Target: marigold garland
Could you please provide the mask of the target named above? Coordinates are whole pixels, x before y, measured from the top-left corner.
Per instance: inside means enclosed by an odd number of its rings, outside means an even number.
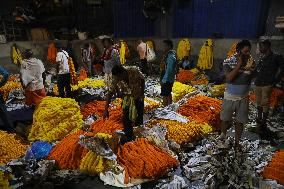
[[[101,80],[88,78],[83,81],[79,81],[78,84],[79,85],[72,85],[71,87],[73,91],[78,90],[80,88],[90,87],[95,88],[104,87],[105,85],[104,80]]]
[[[212,132],[212,127],[210,126],[206,123],[199,123],[192,121],[191,121],[187,123],[182,123],[177,121],[169,120],[152,120],[148,123],[151,127],[158,124],[163,125],[167,128],[167,136],[166,134],[167,139],[172,140],[178,143],[178,144],[182,144],[190,142],[192,142],[199,139],[204,135],[209,133]]]
[[[78,81],[85,81],[83,80],[87,79],[87,72],[84,68],[80,70],[80,74],[78,78]]]
[[[117,158],[120,164],[124,167],[126,172],[125,183],[128,183],[130,178],[137,179],[154,179],[158,177],[163,176],[168,170],[168,169],[177,167],[179,165],[179,161],[171,156],[166,152],[149,143],[146,139],[142,138],[138,138],[133,142],[129,142],[118,148]]]
[[[145,112],[149,112],[157,108],[161,105],[161,103],[153,99],[146,97],[144,99],[144,108]]]
[[[22,89],[22,86],[20,82],[16,80],[9,80],[5,85],[0,88],[0,93],[4,94],[3,95],[4,102],[5,101],[8,99],[10,92],[11,92],[16,89]]]
[[[48,159],[53,160],[55,160],[58,165],[60,169],[79,169],[80,167],[81,161],[84,156],[90,151],[85,148],[83,148],[79,143],[78,144],[80,135],[84,134],[83,130],[78,130],[78,131],[67,136],[54,146],[48,157]]]
[[[81,128],[83,123],[82,116],[80,112],[80,108],[78,104],[74,99],[67,98],[49,97],[44,98],[35,111],[33,117],[33,124],[30,132],[28,137],[30,141],[41,140],[45,140],[51,142],[59,140],[63,138],[68,134],[74,130]]]
[[[174,82],[173,89],[172,89],[174,94],[173,99],[174,102],[176,102],[183,98],[186,95],[195,91],[197,90],[194,87],[180,83],[181,82]]]
[[[236,49],[237,43],[233,43],[231,47],[230,48],[230,49],[227,54],[227,58],[229,58],[233,56],[235,53],[236,55]]]
[[[78,83],[78,79],[76,74],[74,65],[73,61],[71,57],[69,57],[68,60],[69,69],[71,77],[71,85],[77,85]]]
[[[16,134],[10,134],[4,131],[0,130],[0,165],[6,164],[7,163],[13,159],[17,159],[24,155],[28,147],[28,145],[25,145],[20,142],[20,140],[16,139]]]
[[[281,89],[275,88],[273,88],[270,98],[270,107],[272,108],[276,107],[279,103],[280,99],[284,97],[284,93]],[[255,92],[254,92],[250,94],[249,97],[252,102],[256,102],[256,96]]]
[[[222,84],[218,85],[214,85],[211,89],[211,91],[210,91],[212,95],[216,97],[221,96],[224,94],[225,89],[226,85],[225,84]]]
[[[202,74],[197,78],[195,79],[197,80],[191,81],[191,83],[193,86],[196,85],[208,85],[209,83],[209,82],[205,75],[203,74]]]
[[[0,188],[3,189],[11,189],[10,185],[9,180],[12,180],[12,176],[11,174],[7,174],[2,171],[0,171]]]
[[[265,179],[269,179],[276,180],[279,184],[284,185],[284,150],[279,150],[281,151],[276,152],[273,156],[271,161],[264,169],[262,173],[262,175]]]
[[[191,72],[193,71],[187,70],[181,70],[177,75],[177,76],[176,80],[181,83],[185,84],[189,83],[195,79],[195,73]]]
[[[203,70],[210,69],[213,67],[213,40],[208,38],[201,48],[199,55],[197,66],[199,68]]]
[[[201,95],[197,95],[197,96],[191,98],[184,104],[178,109],[178,113],[191,119],[201,123],[206,123],[213,127],[214,129],[218,129],[220,124],[220,123],[221,101],[217,99]]]
[[[177,58],[179,61],[185,58],[185,57],[189,57],[191,48],[191,46],[190,42],[188,38],[184,38],[180,40],[178,44],[177,53]]]

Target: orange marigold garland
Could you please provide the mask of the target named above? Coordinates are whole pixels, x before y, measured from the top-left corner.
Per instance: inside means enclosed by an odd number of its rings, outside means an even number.
[[[69,135],[62,140],[57,144],[55,146],[50,153],[48,159],[56,161],[60,169],[79,169],[81,161],[81,160],[88,152],[88,150],[84,148],[79,144],[78,145],[79,140],[79,136],[83,134],[84,133],[82,130],[78,130],[78,131]]]
[[[177,110],[182,115],[187,117],[192,120],[196,120],[197,122],[206,123],[207,123],[214,128],[219,128],[220,122],[221,102],[220,100],[213,98],[201,95],[197,95],[197,96],[191,98]]]
[[[267,179],[271,179],[276,180],[279,184],[284,185],[284,150],[279,150],[281,151],[276,152],[273,156],[271,161],[264,169],[262,173],[262,176]]]
[[[129,181],[129,177],[135,179],[154,179],[158,177],[162,176],[169,170],[167,169],[175,168],[179,165],[179,161],[164,151],[155,146],[150,144],[147,140],[143,138],[139,138],[133,142],[129,142],[118,148],[117,158],[120,164],[125,167],[126,175],[125,182],[128,183]]]
[[[68,60],[69,69],[71,77],[71,85],[77,85],[78,83],[78,79],[76,74],[74,65],[73,61],[71,57],[69,57]]]
[[[84,120],[85,119],[89,116],[92,115],[96,115],[100,117],[104,116],[103,115],[103,114],[105,107],[106,101],[95,101],[91,102],[81,107],[81,112],[83,116]]]
[[[78,78],[78,81],[84,81],[87,77],[87,73],[85,69],[84,68],[80,70],[80,74]]]
[[[189,83],[195,79],[195,74],[189,70],[181,70],[177,75],[177,76],[176,80],[181,83],[185,84]]]

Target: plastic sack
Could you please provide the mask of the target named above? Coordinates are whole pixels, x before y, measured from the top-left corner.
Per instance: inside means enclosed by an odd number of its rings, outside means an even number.
[[[49,142],[45,141],[37,141],[33,143],[30,149],[30,152],[28,152],[28,155],[32,157],[33,157],[38,160],[41,159],[46,158],[49,154],[52,148],[52,146]],[[31,153],[33,154],[30,154]]]

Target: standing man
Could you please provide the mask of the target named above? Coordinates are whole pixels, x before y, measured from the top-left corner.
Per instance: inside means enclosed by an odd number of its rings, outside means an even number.
[[[101,58],[101,59],[104,63],[104,65],[103,70],[105,74],[105,78],[106,86],[109,87],[110,87],[112,76],[112,68],[116,65],[120,65],[120,60],[119,53],[118,49],[115,48],[113,42],[111,38],[107,37],[107,38],[102,39],[102,41],[104,48],[104,52]]]
[[[224,94],[224,99],[222,105],[221,116],[222,124],[221,129],[222,133],[220,137],[221,140],[225,140],[227,131],[231,127],[233,115],[235,114],[235,119],[236,123],[235,130],[235,149],[239,151],[239,143],[243,130],[244,125],[248,122],[249,105],[249,101],[248,96],[250,88],[252,78],[252,74],[254,67],[254,62],[250,55],[251,47],[251,43],[247,40],[243,40],[237,44],[237,53],[224,61],[223,66],[224,71],[226,79],[226,90]]]
[[[63,98],[66,97],[68,98],[71,97],[71,77],[69,69],[68,60],[69,57],[68,53],[64,50],[62,48],[61,44],[57,44],[57,50],[58,50],[56,59],[57,65],[57,70],[58,78],[57,83],[59,92],[59,96]]]
[[[165,54],[162,60],[161,67],[161,72],[161,96],[163,96],[163,105],[166,106],[167,106],[172,103],[172,96],[171,94],[173,85],[177,71],[177,66],[178,68],[176,53],[173,49],[173,42],[170,40],[163,40],[164,44]]]
[[[90,44],[88,43],[86,43],[82,49],[81,56],[82,61],[83,65],[88,73],[89,76],[92,76],[92,63],[94,58],[93,51],[93,50]]]
[[[147,54],[147,48],[149,48],[148,45],[141,40],[139,40],[138,43],[137,50],[139,54],[140,62],[140,66],[143,74],[148,75],[148,69]]]
[[[127,138],[121,142],[123,143],[128,142],[134,140],[133,127],[134,124],[138,126],[143,124],[144,104],[144,98],[145,80],[143,75],[137,68],[133,67],[125,68],[120,65],[115,65],[112,70],[112,86],[107,96],[106,104],[104,114],[104,118],[109,117],[109,113],[108,110],[111,98],[115,95],[119,95],[122,96],[123,102],[122,101],[123,114],[123,118],[124,132]]]
[[[13,126],[11,122],[7,113],[7,111],[4,100],[2,95],[0,93],[0,117],[4,125],[0,127],[0,129],[6,131],[10,131],[8,132],[14,131]],[[4,86],[7,82],[9,77],[9,73],[1,66],[0,67],[0,87]]]
[[[257,72],[255,83],[256,87],[255,88],[256,98],[258,113],[257,119],[256,121],[262,130],[267,128],[266,127],[266,122],[268,117],[269,111],[270,98],[273,86],[278,82],[280,81],[282,76],[283,76],[284,66],[284,60],[282,56],[274,53],[271,49],[271,43],[268,39],[264,41],[260,42],[259,49],[262,56],[259,61],[257,65],[256,74]]]
[[[29,49],[28,49],[24,51],[23,56],[24,58],[21,65],[21,71],[20,69],[22,84],[23,82],[23,87],[25,88],[26,104],[30,106],[33,105],[38,105],[41,101],[46,95],[45,89],[44,86],[44,75],[45,69],[43,64],[42,61],[33,57],[33,52]]]

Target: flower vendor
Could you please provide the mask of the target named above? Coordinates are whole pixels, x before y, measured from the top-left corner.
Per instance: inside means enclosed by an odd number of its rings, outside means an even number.
[[[176,53],[173,49],[173,42],[170,40],[164,40],[165,50],[165,54],[162,61],[161,66],[161,95],[163,98],[163,105],[166,106],[172,103],[172,97],[171,92],[172,94],[172,89],[175,78],[177,71],[178,65],[177,60]]]
[[[0,118],[4,124],[4,125],[0,127],[1,130],[10,131],[14,130],[13,129],[12,124],[7,113],[7,112],[4,100],[1,94],[0,95]],[[4,86],[8,80],[9,76],[9,74],[6,69],[4,69],[1,65],[0,68],[0,87]]]
[[[102,41],[104,49],[103,56],[102,54],[101,59],[104,63],[103,71],[105,74],[105,82],[108,88],[110,86],[111,82],[112,72],[112,68],[116,65],[120,65],[120,60],[119,53],[118,49],[114,46],[112,39],[110,37],[106,37],[102,39]]]
[[[81,50],[81,57],[83,66],[87,71],[89,76],[93,75],[92,74],[92,62],[94,58],[94,56],[93,49],[89,43],[85,43],[83,48]]]
[[[71,95],[71,76],[69,67],[68,62],[69,54],[64,50],[63,49],[61,44],[57,43],[56,45],[58,50],[56,59],[57,65],[58,81],[57,81],[59,93],[60,98],[61,97],[70,97]]]
[[[109,91],[107,96],[107,100],[104,113],[104,118],[109,117],[108,107],[109,109],[110,100],[113,95],[117,95],[122,97],[123,101],[122,100],[123,116],[123,122],[124,130],[126,138],[121,142],[123,143],[134,140],[133,128],[133,124],[139,125],[143,125],[144,103],[144,98],[145,80],[143,75],[137,68],[131,67],[126,68],[119,65],[115,65],[112,70],[113,79],[112,85]]]
[[[248,123],[249,106],[249,102],[248,95],[252,78],[252,73],[254,65],[254,62],[250,62],[250,57],[251,43],[247,40],[243,40],[237,44],[237,54],[229,58],[224,61],[223,66],[226,77],[226,81],[227,85],[226,90],[224,94],[224,99],[222,105],[221,115],[220,115],[222,122],[222,133],[219,139],[223,140],[229,127],[233,117],[234,112],[235,114],[236,123],[235,132],[235,147],[239,148],[239,141],[241,137],[243,129],[244,124]]]
[[[28,49],[24,51],[23,56],[24,58],[21,65],[21,71],[20,69],[21,74],[21,78],[23,85],[25,89],[26,103],[28,105],[38,105],[41,101],[46,95],[46,94],[44,86],[44,80],[43,78],[45,70],[44,66],[41,60],[37,59],[33,57],[33,52],[29,49]]]
[[[256,120],[260,127],[263,132],[266,133],[266,122],[268,117],[269,111],[269,104],[273,86],[274,85],[281,80],[281,75],[283,75],[284,69],[284,60],[282,56],[277,54],[273,53],[271,49],[271,42],[268,40],[266,40],[261,42],[259,46],[259,50],[262,56],[259,61],[257,65],[257,73],[255,82],[256,88],[255,87],[256,98],[258,113],[257,120]]]
[[[140,65],[142,69],[141,69],[143,74],[146,74],[147,76],[148,70],[148,65],[146,56],[147,48],[149,48],[149,46],[144,42],[142,41],[144,40],[138,40],[138,44],[137,49],[139,55],[140,61]]]

